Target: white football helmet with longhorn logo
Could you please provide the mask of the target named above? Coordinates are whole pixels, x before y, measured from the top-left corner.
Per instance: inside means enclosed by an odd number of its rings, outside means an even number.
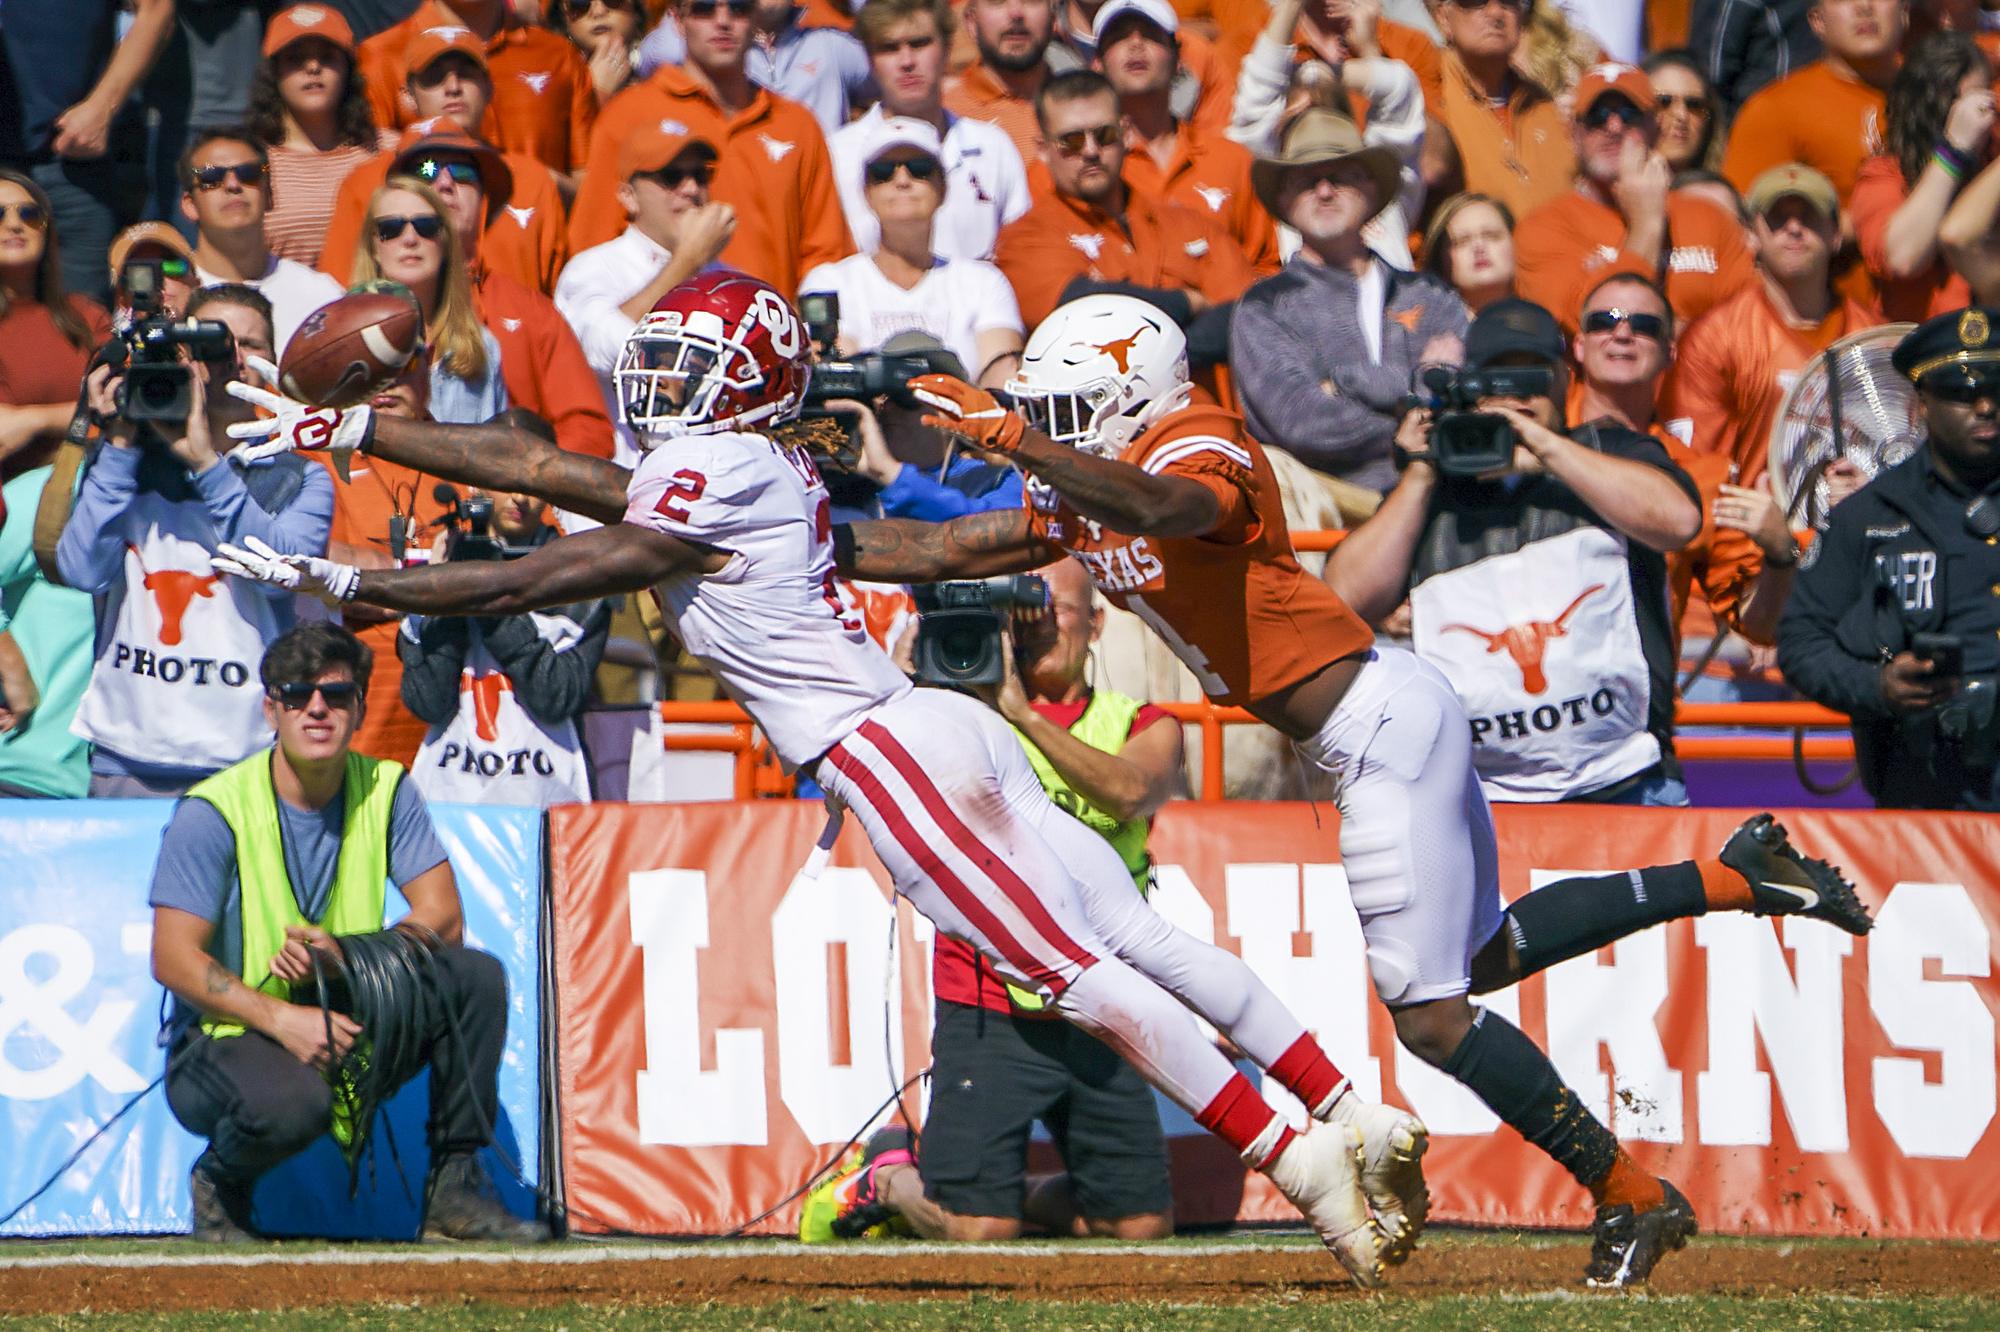
[[[1095,294],[1061,305],[1035,329],[1026,346],[1017,375],[1004,386],[1023,419],[1050,439],[1109,457],[1117,457],[1145,428],[1186,404],[1191,391],[1185,336],[1172,319],[1147,302],[1123,295]]]

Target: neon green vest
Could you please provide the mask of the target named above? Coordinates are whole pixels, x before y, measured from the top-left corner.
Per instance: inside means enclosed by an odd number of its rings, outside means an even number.
[[[1150,891],[1152,862],[1146,848],[1150,821],[1142,817],[1121,822],[1094,806],[1072,788],[1037,747],[1016,729],[1016,734],[1034,770],[1053,803],[1105,838],[1119,855],[1142,896]],[[1132,722],[1143,705],[1139,701],[1115,691],[1099,689],[1069,732],[1087,745],[1108,753],[1117,753],[1128,738]],[[1029,1013],[1047,1007],[1039,996],[1008,983],[1007,990],[1014,1007]]]
[[[224,818],[235,836],[242,919],[243,983],[289,1002],[289,983],[270,975],[270,963],[285,944],[285,926],[315,924],[336,936],[366,933],[381,929],[385,905],[390,817],[403,766],[350,753],[346,761],[343,837],[333,886],[320,920],[308,922],[298,906],[285,861],[271,767],[274,751],[262,751],[198,783],[188,794],[209,801]],[[215,1039],[243,1034],[242,1025],[208,1018],[202,1028]]]

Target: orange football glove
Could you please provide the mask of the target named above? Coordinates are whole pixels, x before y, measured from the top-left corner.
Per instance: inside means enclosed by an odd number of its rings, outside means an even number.
[[[909,387],[917,398],[940,409],[940,414],[922,417],[924,424],[960,435],[982,449],[1008,454],[1020,446],[1026,426],[1021,417],[1000,405],[991,393],[945,374],[929,374],[909,380]]]

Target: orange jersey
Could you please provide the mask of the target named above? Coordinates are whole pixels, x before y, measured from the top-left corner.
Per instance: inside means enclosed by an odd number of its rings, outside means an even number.
[[[1939,256],[1926,271],[1907,278],[1894,278],[1888,273],[1887,232],[1892,216],[1910,197],[1897,158],[1879,154],[1864,162],[1848,205],[1860,254],[1873,280],[1881,311],[1887,321],[1919,321],[1973,304],[1968,283]]]
[[[1716,526],[1713,509],[1722,484],[1730,482],[1732,460],[1724,455],[1697,453],[1657,426],[1651,433],[1662,442],[1672,460],[1689,474],[1698,488],[1703,524],[1695,540],[1666,556],[1676,656],[1683,636],[1710,637],[1717,619],[1742,633],[1740,609],[1762,568],[1762,552],[1746,532]],[[1704,594],[1698,603],[1691,601],[1692,588],[1698,581]]]
[[[1572,189],[1521,219],[1516,235],[1517,286],[1521,296],[1544,306],[1574,333],[1583,299],[1595,282],[1614,271],[1627,270],[1650,276],[1657,272],[1658,258],[1625,251],[1626,225],[1617,211]],[[1677,320],[1684,325],[1755,279],[1754,263],[1738,221],[1707,201],[1679,192],[1668,195],[1668,270],[1665,287]]]
[[[567,172],[581,167],[598,107],[587,67],[574,44],[548,29],[518,21],[509,7],[503,26],[485,43],[493,97],[477,134],[508,152],[535,158],[553,170]],[[408,19],[361,42],[357,58],[377,125],[402,129],[420,117],[407,89],[406,50],[412,38],[427,28],[465,25],[434,0],[425,0]]]
[[[1751,486],[1766,468],[1770,432],[1784,395],[1801,368],[1842,336],[1883,322],[1877,314],[1847,298],[1818,327],[1801,331],[1777,314],[1759,279],[1684,330],[1664,394],[1663,420],[1684,416],[1691,422],[1694,451],[1723,455],[1738,466],[1738,485]]]
[[[488,270],[475,279],[474,296],[479,318],[500,345],[502,379],[511,402],[546,419],[554,429],[558,446],[565,450],[608,459],[615,455],[613,430],[597,380],[573,331],[548,297],[531,290],[506,275]]]
[[[678,66],[663,66],[644,82],[624,90],[605,107],[592,136],[589,163],[574,202],[568,237],[573,253],[616,239],[628,222],[617,200],[619,143],[638,125],[672,121],[709,141],[719,152],[710,198],[733,206],[738,224],[719,261],[770,283],[784,293],[797,293],[803,275],[820,265],[833,263],[854,253],[833,177],[824,137],[812,114],[798,104],[758,88],[744,111],[726,118],[705,90]]]
[[[488,224],[481,241],[479,259],[492,270],[503,273],[533,290],[550,293],[569,253],[563,206],[555,181],[546,165],[519,154],[504,154],[513,179],[513,191],[507,199],[488,201]],[[320,256],[318,268],[346,286],[351,282],[369,199],[386,182],[395,154],[384,151],[357,167],[340,186]]]
[[[1369,648],[1375,635],[1322,581],[1304,572],[1293,553],[1278,482],[1263,449],[1246,435],[1241,418],[1217,406],[1191,405],[1167,416],[1133,441],[1120,460],[1153,474],[1186,477],[1212,489],[1221,506],[1217,529],[1202,537],[1125,537],[1077,514],[1060,496],[1030,479],[1026,497],[1035,534],[1072,552],[1087,567],[1098,589],[1117,605],[1140,616],[1194,673],[1208,697],[1224,705],[1242,705],[1268,698],[1316,673],[1330,662]]]
[[[1234,240],[1258,277],[1271,275],[1281,266],[1276,224],[1258,201],[1250,181],[1251,155],[1237,143],[1187,122],[1178,126],[1175,147],[1163,169],[1148,149],[1141,147],[1128,148],[1123,176],[1135,194],[1178,204],[1206,217]]]
[[[948,79],[942,100],[944,107],[954,115],[997,124],[1013,141],[1024,163],[1033,168],[1041,163],[1042,136],[1032,100],[1015,97],[982,62],[973,64],[953,79]]]
[[[1443,53],[1441,119],[1449,129],[1463,167],[1465,190],[1487,194],[1507,204],[1517,220],[1569,190],[1577,172],[1569,122],[1561,108],[1538,86],[1518,78],[1505,111],[1497,113],[1454,55]]]
[[[1172,202],[1155,202],[1128,188],[1129,198],[1123,222],[1077,199],[1051,193],[1000,232],[994,260],[1014,287],[1024,321],[1030,330],[1053,311],[1066,287],[1078,277],[1164,288],[1189,288],[1200,291],[1212,305],[1234,301],[1256,277],[1234,241],[1204,216]]]
[[[1862,164],[1870,156],[1882,152],[1886,124],[1884,91],[1836,73],[1823,61],[1818,61],[1758,91],[1744,103],[1731,127],[1723,171],[1734,186],[1745,195],[1758,175],[1771,167],[1796,162],[1813,167],[1829,177],[1845,205],[1856,184]]]

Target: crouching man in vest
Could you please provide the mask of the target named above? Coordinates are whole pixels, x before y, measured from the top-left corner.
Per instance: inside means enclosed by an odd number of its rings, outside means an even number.
[[[853,1238],[898,1216],[925,1238],[984,1241],[1017,1237],[1026,1223],[1060,1235],[1162,1238],[1174,1232],[1167,1151],[1153,1095],[1145,1081],[1106,1044],[1045,1014],[1039,997],[1001,982],[966,943],[940,936],[934,950],[933,1094],[917,1160],[906,1128],[888,1127],[871,1138],[859,1162],[810,1195],[801,1223],[801,1239]],[[1183,785],[1181,731],[1160,709],[1084,683],[1090,645],[1102,627],[1102,610],[1093,608],[1090,579],[1080,562],[1067,559],[1040,572],[1050,585],[1051,607],[1037,622],[1018,622],[1008,680],[978,692],[1016,728],[1030,761],[1055,804],[1106,838],[1132,877],[1116,908],[1146,914],[1153,929],[1172,930],[1144,901],[1153,873],[1146,845],[1151,817]],[[1038,1118],[1047,1126],[1069,1173],[1030,1178],[1025,1171],[1029,1139]]]
[[[382,931],[387,881],[394,883],[411,909],[394,927],[431,947],[438,992],[457,1018],[440,1017],[422,1040],[431,1075],[430,1169],[423,1238],[540,1240],[546,1231],[505,1211],[473,1154],[488,1144],[498,1111],[496,1079],[505,1035],[507,984],[498,960],[463,946],[461,908],[455,878],[418,792],[399,765],[349,752],[364,713],[372,651],[344,627],[314,622],[282,636],[261,657],[265,715],[277,742],[192,787],[164,833],[152,889],[154,975],[176,998],[166,1088],[170,1108],[183,1126],[211,1143],[192,1170],[194,1238],[218,1242],[252,1238],[251,1197],[256,1178],[331,1130],[349,1146],[356,1128],[335,1110],[342,1063],[369,1035],[353,1018],[321,1008],[314,966],[341,995],[342,938]]]

